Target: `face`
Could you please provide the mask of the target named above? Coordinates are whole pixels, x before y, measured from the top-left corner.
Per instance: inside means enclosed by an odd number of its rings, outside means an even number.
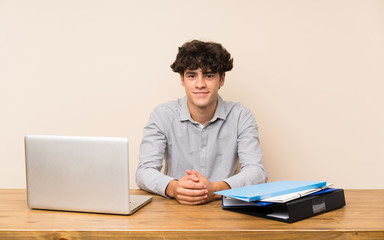
[[[210,71],[204,72],[199,68],[198,69],[192,70],[187,69],[181,77],[181,82],[185,89],[187,95],[189,108],[197,108],[202,110],[205,109],[216,108],[216,104],[218,95],[218,89],[224,85],[225,75],[224,73],[221,77],[219,73],[214,73]]]

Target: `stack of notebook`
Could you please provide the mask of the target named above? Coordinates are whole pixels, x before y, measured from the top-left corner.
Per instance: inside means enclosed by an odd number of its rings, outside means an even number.
[[[220,191],[214,193],[222,195],[222,201],[223,209],[271,219],[290,223],[336,209],[345,206],[345,199],[343,189],[333,188],[329,187],[333,185],[323,181],[278,181]]]

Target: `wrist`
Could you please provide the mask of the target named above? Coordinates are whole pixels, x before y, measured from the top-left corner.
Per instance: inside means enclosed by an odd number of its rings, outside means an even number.
[[[220,181],[218,182],[214,182],[213,185],[213,191],[214,189],[213,193],[214,192],[220,191],[232,188],[224,181]],[[220,199],[221,197],[222,196],[218,194],[214,194],[214,199]]]
[[[175,196],[174,190],[175,188],[176,183],[177,185],[177,180],[173,180],[169,182],[166,188],[165,193],[167,197],[174,198]]]
[[[213,190],[216,191],[214,192],[228,189],[232,188],[224,181],[220,181],[218,182],[214,182],[213,185]]]

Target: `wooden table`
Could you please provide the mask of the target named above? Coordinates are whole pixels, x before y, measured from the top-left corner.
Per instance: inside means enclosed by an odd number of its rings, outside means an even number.
[[[185,206],[177,204],[175,200],[154,196],[153,201],[142,209],[130,216],[35,210],[31,210],[26,205],[26,190],[0,190],[0,239],[54,239],[58,240],[75,239],[117,239],[121,238],[140,239],[313,239],[384,239],[384,190],[345,190],[346,200],[346,206],[342,208],[291,224],[241,214],[222,210],[220,200],[203,205],[195,206]],[[139,190],[131,190],[135,194],[147,194]]]

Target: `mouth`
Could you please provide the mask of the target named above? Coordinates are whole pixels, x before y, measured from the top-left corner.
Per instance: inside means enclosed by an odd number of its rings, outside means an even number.
[[[205,95],[209,93],[207,92],[193,92],[193,94],[200,95]]]

